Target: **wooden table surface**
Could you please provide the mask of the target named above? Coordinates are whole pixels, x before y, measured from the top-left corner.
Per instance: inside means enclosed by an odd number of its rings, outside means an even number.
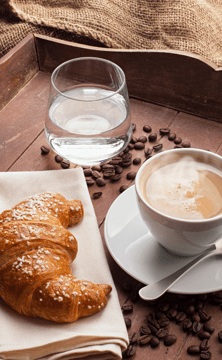
[[[107,258],[118,293],[121,307],[125,305],[131,305],[131,311],[123,311],[123,317],[131,320],[128,330],[130,336],[136,332],[138,339],[134,344],[136,352],[132,358],[138,360],[161,359],[172,360],[199,359],[200,355],[191,356],[187,352],[187,348],[192,345],[199,345],[201,341],[198,336],[191,331],[185,331],[182,323],[175,320],[175,314],[182,311],[186,313],[187,318],[192,318],[191,312],[197,313],[203,308],[212,318],[207,322],[213,326],[214,331],[210,336],[209,342],[210,346],[209,350],[212,354],[212,359],[222,359],[222,344],[218,339],[218,332],[222,330],[222,292],[212,294],[186,295],[181,296],[171,293],[167,293],[155,302],[145,302],[138,297],[138,290],[142,285],[123,271],[116,263],[107,250],[104,239],[104,221],[108,210],[112,203],[120,194],[121,185],[133,186],[134,181],[127,180],[127,174],[132,171],[138,171],[139,165],[132,165],[123,169],[122,178],[116,182],[106,181],[106,187],[100,188],[95,184],[88,188],[95,210]],[[46,155],[41,154],[40,146],[48,146],[44,134],[44,122],[50,79],[50,74],[38,70],[36,74],[2,110],[0,116],[0,146],[1,150],[0,165],[0,171],[37,171],[59,169],[64,172],[64,180],[66,170],[59,164],[55,162],[55,154],[52,150]],[[174,133],[184,141],[190,141],[191,147],[209,150],[222,156],[222,123],[209,120],[180,111],[148,102],[130,98],[130,103],[132,122],[137,126],[133,136],[137,138],[142,135],[149,136],[143,130],[144,125],[152,126],[152,132],[157,134],[157,139],[155,143],[145,142],[145,148],[151,147],[158,142],[163,144],[163,151],[174,148],[175,144],[166,137],[159,134],[159,129],[169,127],[170,131]],[[168,327],[170,334],[175,334],[177,338],[176,342],[171,346],[166,346],[162,338],[158,347],[153,347],[149,344],[140,345],[141,327],[147,326],[147,315],[151,313],[155,315],[161,309],[170,319]],[[144,150],[134,150],[130,150],[133,159],[139,157],[143,163],[145,159]],[[93,199],[93,193],[102,191],[102,195],[98,199]],[[72,163],[69,168],[76,167]],[[220,277],[221,286],[222,289],[222,277]],[[205,323],[201,321],[201,328]],[[190,305],[194,305],[193,311]],[[168,307],[172,310],[167,312]]]

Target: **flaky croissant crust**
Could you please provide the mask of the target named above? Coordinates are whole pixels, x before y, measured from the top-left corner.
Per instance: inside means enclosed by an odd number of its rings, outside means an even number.
[[[66,200],[60,193],[46,192],[25,199],[10,210],[4,211],[0,216],[0,295],[6,303],[19,313],[32,317],[40,317],[57,322],[72,322],[82,317],[94,314],[104,308],[107,302],[107,296],[111,291],[111,286],[106,284],[95,284],[89,281],[76,279],[71,273],[71,264],[77,255],[78,245],[76,238],[66,228],[75,224],[82,220],[84,213],[83,206],[80,200]]]

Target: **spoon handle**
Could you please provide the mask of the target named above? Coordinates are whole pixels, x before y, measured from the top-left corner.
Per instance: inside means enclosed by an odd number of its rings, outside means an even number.
[[[139,292],[140,297],[145,300],[152,300],[156,299],[166,292],[167,290],[187,272],[192,268],[199,263],[204,259],[216,253],[215,246],[211,251],[207,250],[209,251],[203,253],[194,259],[189,263],[172,274],[160,280],[155,283],[150,284],[140,289]]]

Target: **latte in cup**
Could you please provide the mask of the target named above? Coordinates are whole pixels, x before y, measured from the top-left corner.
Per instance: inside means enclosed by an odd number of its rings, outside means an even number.
[[[214,217],[222,213],[222,171],[211,164],[200,160],[192,156],[179,156],[170,162],[163,164],[158,169],[158,163],[151,167],[145,169],[140,179],[140,188],[143,198],[155,209],[165,214],[176,218],[196,220],[207,219]]]

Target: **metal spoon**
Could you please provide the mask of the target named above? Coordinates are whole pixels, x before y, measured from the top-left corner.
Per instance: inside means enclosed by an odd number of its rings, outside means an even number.
[[[166,292],[171,286],[175,283],[186,273],[192,268],[199,263],[204,259],[214,255],[222,255],[222,239],[221,239],[217,242],[209,249],[206,252],[202,253],[189,263],[183,267],[172,274],[160,280],[155,283],[150,284],[140,289],[139,292],[140,297],[145,300],[152,300],[156,299]]]

